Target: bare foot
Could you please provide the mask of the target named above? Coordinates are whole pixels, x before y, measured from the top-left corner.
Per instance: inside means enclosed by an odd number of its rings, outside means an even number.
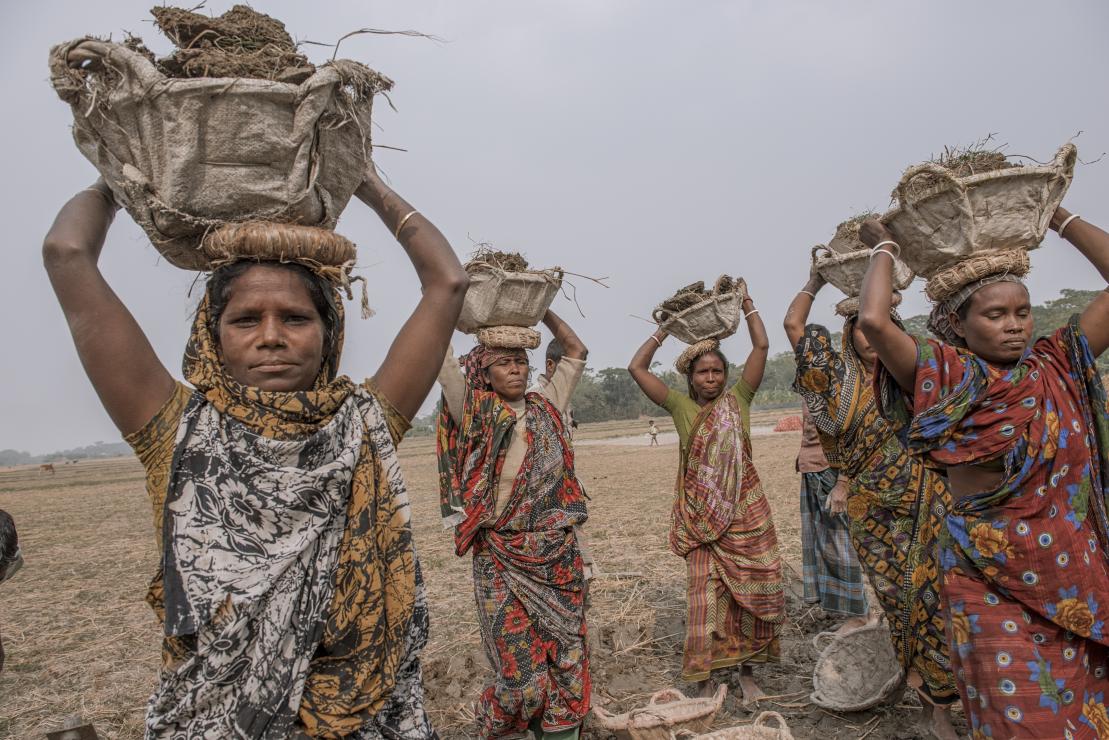
[[[958,740],[958,736],[951,722],[949,707],[933,705],[925,697],[921,697],[923,705],[920,726],[938,740]]]
[[[750,705],[756,703],[761,699],[765,698],[765,694],[757,684],[749,667],[745,666],[740,670],[739,683],[743,696],[742,701],[744,705]]]
[[[708,679],[695,683],[696,689],[696,696],[699,698],[712,698],[716,690],[716,687],[712,681]]]

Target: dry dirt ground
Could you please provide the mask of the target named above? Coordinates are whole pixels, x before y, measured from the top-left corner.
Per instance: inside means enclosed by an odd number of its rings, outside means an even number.
[[[149,509],[139,464],[131,458],[56,466],[55,476],[31,467],[0,471],[0,506],[15,516],[27,565],[0,589],[0,628],[8,660],[0,679],[0,738],[35,738],[58,727],[64,716],[80,712],[104,738],[141,738],[143,707],[154,682],[158,655],[158,627],[142,598],[156,562]],[[685,606],[683,562],[668,551],[666,538],[677,452],[675,445],[652,448],[642,445],[583,444],[578,453],[579,473],[591,498],[587,538],[603,574],[592,585],[589,623],[595,691],[610,710],[623,711],[644,704],[652,692],[671,686],[689,691],[679,677]],[[400,449],[411,492],[417,542],[431,596],[432,641],[424,653],[424,676],[434,721],[443,738],[471,737],[472,703],[488,673],[475,622],[469,560],[453,556],[452,540],[439,524],[433,439],[408,439]],[[800,585],[792,576],[781,663],[755,669],[759,682],[771,698],[759,707],[784,714],[796,738],[923,738],[914,724],[918,703],[909,691],[899,702],[872,711],[847,714],[827,712],[808,703],[815,654],[810,636],[836,624],[799,600]],[[789,575],[800,570],[798,476],[792,467],[800,435],[795,432],[755,436],[755,461],[770,499]],[[622,422],[582,426],[578,439],[601,439],[643,434],[647,423]],[[755,718],[729,695],[715,728],[749,723]],[[590,721],[583,736],[592,740],[611,737]],[[757,425],[772,424],[782,412],[763,412],[752,421]],[[725,670],[720,677],[735,686],[735,675]]]

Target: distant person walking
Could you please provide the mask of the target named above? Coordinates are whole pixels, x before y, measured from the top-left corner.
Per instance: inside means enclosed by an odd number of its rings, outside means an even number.
[[[659,434],[659,430],[654,421],[650,419],[649,423],[648,434],[650,440],[649,442],[649,446],[659,446],[658,438]]]

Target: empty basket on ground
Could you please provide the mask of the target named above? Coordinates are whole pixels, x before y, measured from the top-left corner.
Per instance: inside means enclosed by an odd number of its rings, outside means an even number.
[[[793,740],[793,736],[784,718],[781,714],[771,711],[760,712],[752,724],[723,729],[706,734],[695,735],[687,731],[675,733],[674,737],[680,740]]]
[[[926,163],[909,168],[902,177],[895,192],[899,205],[882,216],[882,220],[894,234],[901,248],[902,257],[913,271],[928,278],[947,267],[976,255],[1014,249],[1035,249],[1043,239],[1053,214],[1061,202],[1071,182],[1077,155],[1075,146],[1069,143],[1061,147],[1050,164],[1007,168],[959,177],[937,163]],[[920,175],[930,175],[939,183],[914,195],[908,192],[910,183]]]
[[[883,619],[875,623],[841,634],[821,633],[827,636],[828,644],[822,651],[814,668],[813,679],[814,690],[809,698],[815,705],[834,711],[859,711],[888,700],[902,687],[903,672],[892,644],[889,631]]]
[[[677,689],[667,689],[654,694],[646,706],[623,714],[612,715],[599,706],[594,706],[593,713],[601,727],[612,732],[621,740],[670,740],[672,734],[685,730],[696,733],[706,730],[712,723],[724,700],[727,690],[727,685],[721,685],[713,698],[687,698]]]
[[[457,326],[461,332],[472,333],[483,327],[513,326],[518,327],[533,327],[541,321],[562,285],[563,273],[561,269],[517,271],[509,272],[489,263],[471,263],[466,267],[471,278]]]
[[[706,340],[725,338],[735,333],[743,314],[742,303],[747,295],[746,282],[741,279],[734,280],[722,275],[717,281],[712,293],[696,304],[664,318],[662,305],[655,309],[653,316],[663,331],[690,345]]]
[[[204,269],[209,265],[197,245],[210,228],[230,222],[265,220],[331,228],[363,179],[370,152],[372,96],[391,87],[391,81],[357,62],[340,60],[327,64],[301,84],[242,78],[167,78],[144,56],[118,44],[80,39],[51,49],[51,82],[61,98],[72,106],[74,117],[73,135],[80,151],[95,165],[118,199],[168,261],[184,269]],[[72,47],[81,42],[104,59],[103,71],[69,69],[65,58]]]
[[[812,249],[812,260],[815,268],[823,279],[850,297],[858,296],[861,292],[862,282],[870,263],[870,250],[855,251],[844,253],[836,253],[823,245],[818,245]],[[914,278],[913,272],[904,261],[895,259],[894,278],[894,289],[898,291],[906,289]]]

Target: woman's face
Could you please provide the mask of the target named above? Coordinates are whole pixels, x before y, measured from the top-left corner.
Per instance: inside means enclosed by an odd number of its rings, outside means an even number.
[[[1033,323],[1029,293],[1023,284],[1014,282],[998,282],[980,288],[969,297],[965,318],[960,319],[957,313],[950,316],[951,324],[956,333],[965,339],[968,349],[991,364],[1006,365],[1018,362],[1033,336]]]
[[[229,300],[220,318],[218,329],[222,358],[227,371],[238,383],[264,390],[283,392],[306,390],[312,388],[322,366],[325,326],[308,290],[298,275],[287,269],[257,264],[231,282]]]
[[[695,395],[702,404],[716,399],[723,392],[727,377],[726,368],[720,358],[714,353],[708,353],[696,359],[690,369],[690,381]]]
[[[495,392],[505,401],[516,402],[523,398],[526,392],[529,373],[529,366],[527,354],[524,350],[518,350],[511,355],[498,358],[495,362],[484,370],[485,378]]]

